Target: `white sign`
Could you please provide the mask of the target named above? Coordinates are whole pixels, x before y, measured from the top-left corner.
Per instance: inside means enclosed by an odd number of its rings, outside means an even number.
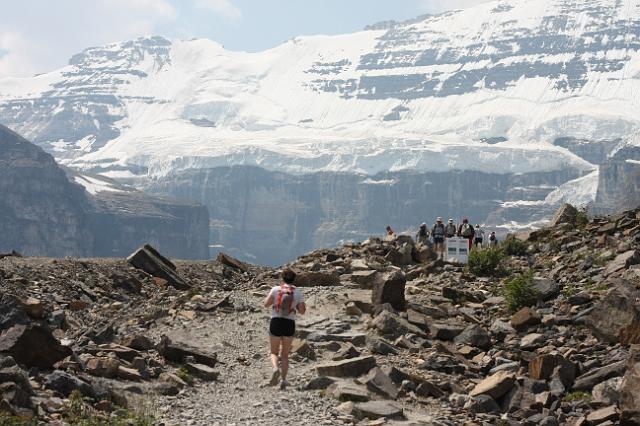
[[[465,264],[468,262],[469,248],[469,243],[468,239],[464,238],[447,238],[445,242],[445,261]]]

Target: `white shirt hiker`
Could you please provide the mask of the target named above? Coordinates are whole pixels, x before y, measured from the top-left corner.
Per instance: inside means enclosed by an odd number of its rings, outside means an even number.
[[[304,302],[304,297],[301,290],[288,284],[284,284],[276,286],[271,289],[270,294],[273,298],[273,303],[271,315],[271,318],[284,318],[296,321],[296,308],[299,304]],[[280,293],[283,285],[288,288],[294,288],[294,293],[292,307],[291,305],[292,312],[287,315],[283,315],[276,310]]]

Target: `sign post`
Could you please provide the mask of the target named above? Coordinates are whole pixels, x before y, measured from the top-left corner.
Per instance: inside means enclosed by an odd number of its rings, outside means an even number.
[[[469,246],[468,239],[464,238],[455,238],[447,238],[445,242],[445,259],[447,262],[458,263],[466,264],[468,262],[469,250]]]

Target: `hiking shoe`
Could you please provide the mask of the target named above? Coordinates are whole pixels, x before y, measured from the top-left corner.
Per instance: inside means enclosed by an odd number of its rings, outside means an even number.
[[[289,382],[285,379],[283,379],[280,384],[280,388],[281,390],[285,390],[288,385],[289,387]]]
[[[277,385],[280,377],[280,373],[279,369],[275,368],[276,369],[273,369],[270,381],[269,380],[269,385],[272,386],[273,386]]]

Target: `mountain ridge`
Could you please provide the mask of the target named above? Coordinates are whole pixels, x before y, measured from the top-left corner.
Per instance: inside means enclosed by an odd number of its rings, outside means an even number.
[[[397,228],[409,230],[431,216],[468,216],[502,231],[544,222],[561,202],[597,203],[603,211],[634,202],[619,191],[614,198],[598,192],[598,188],[615,188],[618,181],[634,187],[635,151],[624,147],[638,145],[640,128],[640,0],[529,0],[500,0],[469,9],[407,21],[384,28],[343,35],[298,37],[260,53],[229,52],[217,43],[203,39],[175,41],[154,37],[87,49],[63,69],[31,79],[0,80],[0,123],[13,125],[65,165],[79,171],[107,176],[148,191],[201,202],[212,212],[212,245],[223,245],[236,256],[277,265],[304,251],[339,241],[349,236],[365,237],[393,221]],[[290,222],[305,225],[293,233],[275,219],[281,205],[296,205]],[[274,245],[284,247],[289,256],[265,260]],[[428,187],[434,181],[457,193],[443,199],[439,188]],[[410,217],[401,210],[403,205],[424,206]],[[253,244],[256,233],[266,236],[262,249]],[[352,207],[343,200],[346,193],[353,195]],[[298,183],[305,182],[307,194],[301,194]],[[370,210],[387,211],[386,219]],[[213,176],[229,185],[221,189]],[[384,204],[404,200],[390,209]],[[247,177],[233,170],[244,167]],[[600,173],[600,168],[621,172]]]

